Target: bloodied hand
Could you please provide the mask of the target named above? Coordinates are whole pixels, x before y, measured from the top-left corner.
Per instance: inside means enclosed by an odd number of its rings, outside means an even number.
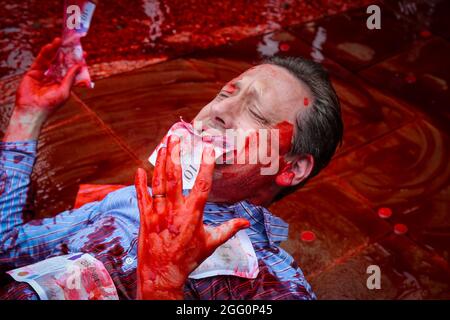
[[[25,75],[21,82],[16,95],[16,111],[20,111],[23,113],[42,113],[49,114],[67,100],[76,75],[81,70],[81,65],[74,65],[67,73],[60,83],[50,79],[44,74],[55,57],[58,50],[61,44],[61,39],[55,38],[52,43],[45,45],[42,49],[29,70]]]
[[[182,174],[180,160],[180,142],[178,136],[170,136],[167,148],[163,147],[159,151],[155,167],[152,184],[153,198],[149,194],[147,186],[147,177],[144,169],[138,169],[135,183],[140,214],[140,226],[138,246],[138,282],[137,295],[138,299],[183,299],[183,288],[189,274],[209,256],[213,253],[216,248],[225,242],[241,229],[249,227],[249,222],[245,219],[239,218],[231,220],[215,228],[204,226],[203,221],[203,210],[211,188],[214,165],[214,151],[212,147],[205,147],[203,152],[200,170],[193,188],[188,196],[184,196],[182,192]]]

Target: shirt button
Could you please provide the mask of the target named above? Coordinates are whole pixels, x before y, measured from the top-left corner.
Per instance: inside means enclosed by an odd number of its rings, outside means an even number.
[[[132,257],[128,257],[125,259],[125,263],[128,265],[129,265],[133,264],[134,260]]]

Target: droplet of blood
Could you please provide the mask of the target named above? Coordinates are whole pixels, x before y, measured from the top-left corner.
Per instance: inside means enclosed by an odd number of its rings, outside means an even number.
[[[237,87],[235,83],[229,82],[231,83],[225,84],[227,85],[223,88],[223,92],[224,91],[230,94],[234,94],[236,92],[237,88]]]
[[[378,209],[378,214],[380,218],[386,219],[392,216],[392,209],[387,207],[383,207]]]
[[[304,99],[304,106],[308,106],[309,104],[309,100],[306,96]]]
[[[408,227],[404,224],[399,223],[394,226],[394,230],[395,234],[400,235],[406,234],[408,230]]]
[[[424,30],[420,32],[420,36],[423,38],[429,38],[431,36],[431,32],[427,30]]]
[[[301,234],[301,240],[305,242],[311,242],[315,240],[316,238],[315,233],[311,231],[303,231]]]
[[[404,79],[406,83],[411,84],[415,83],[416,81],[417,80],[415,75],[411,73],[408,73],[405,77]]]
[[[290,49],[290,45],[287,43],[280,43],[279,48],[280,51],[285,52],[289,51]]]
[[[14,155],[14,160],[13,160],[16,164],[22,161],[24,157],[23,155],[16,155],[15,157]]]

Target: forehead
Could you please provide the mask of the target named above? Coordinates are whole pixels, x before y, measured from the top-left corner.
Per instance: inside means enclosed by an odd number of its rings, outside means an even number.
[[[296,114],[303,105],[301,102],[306,97],[310,98],[311,94],[307,85],[297,78],[284,68],[279,66],[268,64],[263,64],[252,68],[241,74],[236,80],[243,87],[252,87],[258,94],[263,107],[284,118],[282,119],[292,121]],[[292,115],[286,115],[286,112]]]

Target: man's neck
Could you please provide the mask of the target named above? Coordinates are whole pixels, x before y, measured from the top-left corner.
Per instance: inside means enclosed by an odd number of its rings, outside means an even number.
[[[247,196],[243,196],[242,198],[227,198],[226,194],[222,193],[217,195],[212,190],[210,194],[207,201],[217,203],[232,204],[236,203],[240,201],[247,201],[254,205],[259,206],[268,207],[273,201],[277,194],[281,191],[280,187],[275,184],[265,189],[256,191],[252,194]]]

